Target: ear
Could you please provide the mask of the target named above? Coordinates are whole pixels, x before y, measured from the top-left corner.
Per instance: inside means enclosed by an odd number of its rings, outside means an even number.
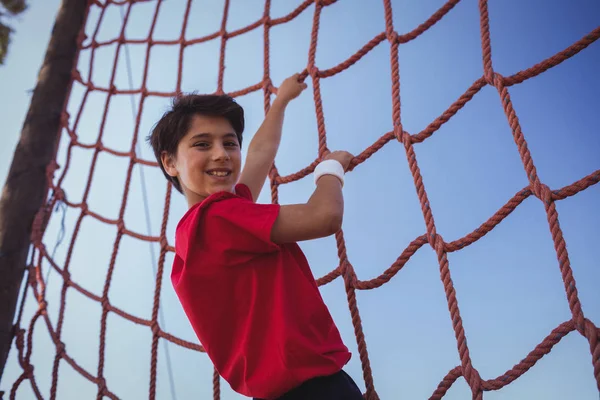
[[[170,155],[165,151],[164,150],[161,154],[161,162],[163,167],[169,176],[174,177],[176,177],[178,174],[175,164],[175,157]]]

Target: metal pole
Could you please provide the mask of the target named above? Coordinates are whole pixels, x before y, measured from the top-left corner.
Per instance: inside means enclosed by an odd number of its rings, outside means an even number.
[[[28,252],[31,244],[32,223],[37,212],[44,203],[47,192],[46,168],[53,159],[61,129],[61,115],[71,87],[71,74],[77,60],[78,51],[78,37],[84,25],[87,11],[88,0],[63,0],[57,15],[44,60],[38,75],[38,80],[13,158],[10,170],[0,197],[0,379],[1,379],[14,335],[13,323],[21,285],[23,279]]]

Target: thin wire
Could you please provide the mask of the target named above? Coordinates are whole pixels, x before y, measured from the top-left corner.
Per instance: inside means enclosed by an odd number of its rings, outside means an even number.
[[[149,237],[152,233],[150,212],[148,202],[148,198],[143,168],[141,165],[139,169],[145,215],[147,232]],[[173,375],[171,359],[167,340],[162,340],[166,357],[167,367],[170,385],[171,397],[173,400],[177,400]],[[126,66],[130,89],[133,89],[133,82],[129,48],[126,42],[124,47],[126,58]],[[155,277],[157,277],[156,258],[153,243],[149,241],[149,246],[151,255],[153,272]],[[132,95],[130,96],[130,100],[132,111],[132,117],[135,122],[137,111]],[[166,327],[166,323],[164,319],[163,310],[159,306],[159,318],[160,326]],[[136,153],[141,153],[140,144],[138,140],[136,143]],[[123,24],[125,23],[125,20],[122,7],[119,8]]]
[[[61,225],[59,232],[57,234],[57,238],[52,252],[50,257],[52,261],[55,261],[56,252],[64,239],[66,232],[65,221],[67,209],[67,204],[59,200],[54,209],[54,212],[58,212],[60,208],[62,210]],[[45,285],[48,286],[49,282],[50,274],[53,270],[52,265],[49,264],[48,269],[46,272],[45,281]],[[41,264],[39,268],[42,268]]]

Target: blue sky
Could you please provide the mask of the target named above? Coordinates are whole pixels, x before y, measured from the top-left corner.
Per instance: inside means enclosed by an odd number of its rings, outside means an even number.
[[[543,204],[531,196],[496,228],[478,242],[448,257],[473,364],[485,379],[500,377],[570,315]],[[381,399],[428,399],[447,372],[460,363],[435,252],[426,244],[391,281],[377,289],[356,293],[377,389]],[[496,90],[488,86],[427,141],[414,147],[439,234],[451,242],[473,231],[527,184],[527,178]],[[540,179],[556,190],[600,169],[600,138],[598,131],[600,44],[596,42],[579,54],[547,72],[509,90]],[[412,240],[425,233],[425,224],[402,144],[391,142],[347,176],[344,229],[349,259],[361,280],[373,279],[389,267]],[[477,0],[463,0],[435,27],[399,49],[403,127],[410,133],[418,133],[443,112],[483,73]],[[571,1],[507,0],[489,5],[494,70],[507,76],[529,67],[566,48],[599,25],[600,5],[592,0]],[[320,82],[329,148],[359,153],[392,128],[389,43],[383,42],[348,70]],[[58,0],[34,3],[14,24],[16,31],[6,66],[0,69],[0,118],[4,124],[0,150],[0,181],[4,181],[59,4]],[[598,399],[588,341],[572,332],[520,379],[501,390],[485,394],[484,399]],[[600,240],[600,184],[556,204],[584,312],[597,326],[600,322],[599,268],[593,251]],[[385,28],[383,2],[342,0],[322,11],[316,63],[321,70],[338,65]],[[109,389],[124,399],[145,398],[148,391],[151,331],[109,313],[105,371]],[[155,281],[151,245],[126,236],[121,243],[109,296],[111,303],[137,316],[150,318]],[[288,108],[277,165],[282,174],[294,173],[314,160],[319,146],[311,82],[306,92]],[[78,235],[70,267],[73,280],[94,293],[101,294],[117,229],[87,216]],[[97,369],[101,306],[69,289],[63,338],[68,354],[93,375]],[[271,28],[271,77],[275,85],[307,65],[314,5],[291,22]],[[146,223],[140,166],[135,166],[125,212],[125,225],[134,232],[159,234],[166,184],[158,168],[142,167],[151,224]],[[237,90],[261,81],[263,73],[262,28],[227,41],[225,90]],[[87,203],[92,211],[108,218],[117,218],[129,160],[100,154]],[[211,398],[212,369],[206,356],[169,344],[177,398]],[[213,92],[216,88],[220,39],[185,49],[182,84],[185,91]],[[320,288],[353,356],[346,369],[364,389],[360,363],[342,280]],[[104,146],[128,152],[134,130],[131,96],[113,97],[103,138]],[[178,46],[156,47],[152,49],[147,87],[151,90],[172,91],[176,83]],[[168,254],[161,296],[164,330],[187,340],[197,342],[167,279],[173,254]],[[441,0],[393,1],[395,29],[400,33],[411,31],[445,3]],[[51,382],[41,375],[51,370],[55,351],[43,322],[36,325],[32,360],[41,391],[48,398]],[[219,30],[223,1],[193,3],[186,38],[198,37]],[[69,199],[80,203],[88,177],[92,151],[76,148],[63,185]],[[318,278],[337,266],[335,240],[331,237],[300,244]],[[97,388],[62,362],[58,387],[59,399],[94,398]],[[80,142],[96,142],[106,95],[91,93],[77,130]],[[185,2],[174,1],[160,11],[155,38],[173,39],[179,36]],[[263,1],[232,1],[227,28],[230,32],[262,17]],[[133,39],[146,37],[155,3],[135,4],[126,34]],[[262,91],[237,98],[247,111],[247,142],[263,117]],[[97,86],[108,85],[116,45],[97,50],[92,79]],[[150,97],[143,105],[139,138],[143,139],[168,105],[168,99]],[[310,177],[280,188],[280,204],[307,201],[314,187]],[[119,8],[111,5],[97,40],[116,38],[122,23]],[[79,210],[68,209],[65,215],[66,236],[56,251],[56,261],[63,266]],[[128,47],[134,88],[141,84],[146,45]],[[47,294],[51,321],[56,324],[62,279],[51,272]],[[159,351],[157,398],[171,397],[163,341]],[[172,244],[175,226],[187,205],[175,192],[169,209],[168,238]],[[8,390],[21,372],[12,351],[0,390]],[[444,399],[469,399],[471,390],[461,377],[448,392]],[[62,217],[58,212],[52,218],[44,240],[49,249],[54,248]],[[122,50],[115,83],[119,89],[128,89],[127,58]],[[72,125],[85,90],[75,84],[69,105]],[[271,16],[286,15],[301,2],[273,2]],[[87,80],[90,51],[81,54],[79,69]],[[63,134],[58,159],[63,173],[67,136]],[[151,161],[152,153],[142,140],[137,155]],[[16,398],[32,398],[31,388],[25,382]],[[222,399],[239,399],[223,381]],[[92,32],[98,17],[97,7],[91,14],[87,32]],[[28,298],[26,318],[36,310]],[[270,202],[269,191],[264,190],[260,202]],[[133,96],[136,112],[140,98]]]

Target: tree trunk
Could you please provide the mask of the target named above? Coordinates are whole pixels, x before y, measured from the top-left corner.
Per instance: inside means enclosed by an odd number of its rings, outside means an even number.
[[[63,0],[58,13],[43,63],[38,76],[38,80],[14,155],[9,173],[0,198],[0,377],[1,379],[14,334],[13,323],[19,294],[31,241],[32,223],[37,212],[44,204],[47,194],[47,186],[46,168],[54,157],[61,130],[61,114],[69,94],[71,79],[71,73],[77,61],[78,37],[83,27],[87,11],[88,0]]]

